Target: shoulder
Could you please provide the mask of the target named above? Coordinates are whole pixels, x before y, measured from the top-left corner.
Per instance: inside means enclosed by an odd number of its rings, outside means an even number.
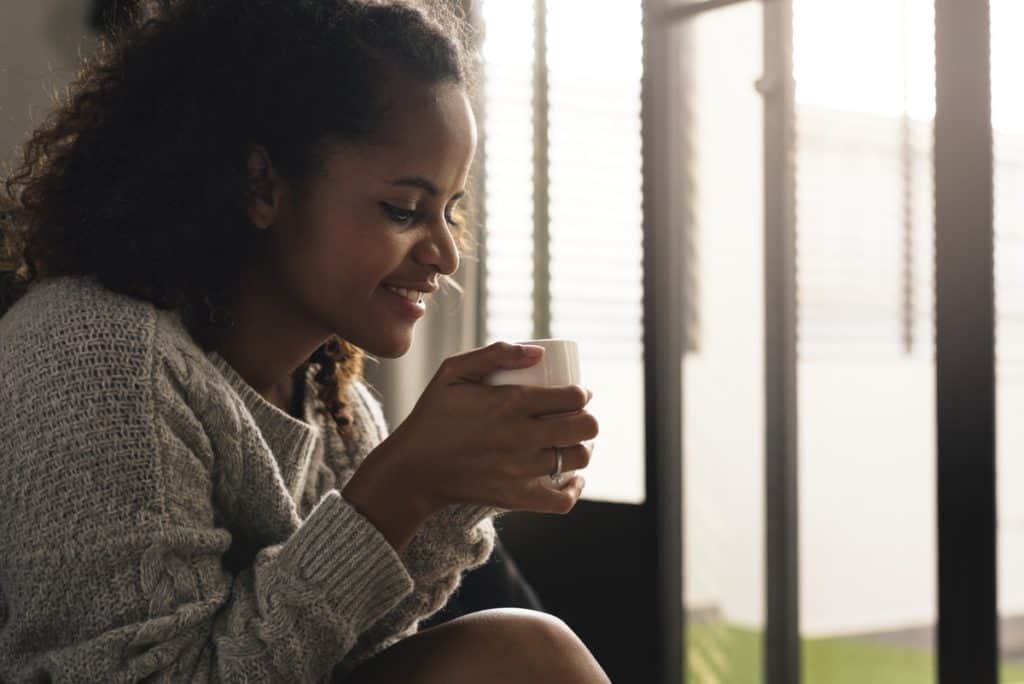
[[[29,530],[52,542],[69,543],[76,535],[90,539],[103,525],[112,491],[119,486],[129,499],[139,502],[139,511],[115,522],[126,532],[155,519],[157,508],[152,378],[156,313],[151,304],[111,292],[88,279],[64,277],[37,284],[0,319],[0,452],[0,491],[21,493],[4,501],[0,514],[7,522],[0,526],[0,536],[28,534]]]
[[[83,385],[123,382],[145,372],[150,362],[156,326],[156,309],[147,302],[113,292],[87,277],[67,276],[42,281],[33,286],[0,320],[0,367],[5,383],[14,382],[23,392],[33,387],[35,392],[46,394],[72,395]]]
[[[169,403],[162,396],[194,394],[189,387],[198,376],[216,376],[215,370],[173,312],[158,310],[152,303],[109,290],[90,277],[66,276],[40,282],[31,288],[0,320],[0,394],[11,401],[0,402],[0,417],[9,426],[28,422],[53,433],[54,438],[66,432],[65,440],[84,430],[98,431],[102,426],[122,430],[131,426],[140,430],[152,420],[154,409]]]

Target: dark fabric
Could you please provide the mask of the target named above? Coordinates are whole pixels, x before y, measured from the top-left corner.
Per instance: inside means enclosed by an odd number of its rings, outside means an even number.
[[[530,585],[507,550],[496,536],[494,549],[490,558],[485,564],[465,574],[459,588],[442,610],[419,624],[422,629],[440,624],[469,613],[493,608],[508,607],[524,608],[543,611],[543,606],[535,591]]]

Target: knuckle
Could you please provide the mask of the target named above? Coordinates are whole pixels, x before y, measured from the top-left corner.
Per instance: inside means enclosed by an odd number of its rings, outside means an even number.
[[[599,433],[599,424],[596,418],[591,414],[585,412],[581,420],[583,429],[586,435],[585,439],[593,439],[597,437]]]
[[[574,508],[576,501],[571,495],[563,495],[558,502],[556,506],[555,512],[561,515],[566,515]]]
[[[525,405],[528,401],[527,390],[525,386],[519,385],[510,385],[506,387],[507,399],[508,403],[518,406]]]
[[[456,362],[453,357],[448,357],[441,362],[438,371],[438,375],[445,376],[453,375]]]
[[[592,457],[591,450],[586,447],[581,445],[579,448],[582,455],[580,460],[582,464],[581,468],[587,467],[590,463]]]
[[[580,385],[573,385],[571,388],[573,406],[578,409],[582,409],[588,402],[588,394]]]
[[[511,354],[517,349],[516,345],[503,341],[498,341],[491,344],[489,348],[491,350],[503,354]]]

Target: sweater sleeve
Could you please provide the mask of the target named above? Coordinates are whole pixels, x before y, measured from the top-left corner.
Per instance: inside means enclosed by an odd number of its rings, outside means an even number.
[[[40,530],[28,549],[3,538],[5,591],[13,600],[22,655],[2,676],[13,681],[240,681],[320,682],[357,642],[359,636],[395,608],[413,589],[413,581],[400,558],[380,533],[334,490],[328,491],[304,521],[278,533],[275,543],[259,543],[253,562],[232,573],[224,557],[235,541],[216,502],[238,496],[241,487],[256,501],[271,480],[249,471],[249,431],[235,429],[243,418],[212,384],[194,386],[190,371],[178,378],[157,357],[151,361],[151,384],[137,380],[119,386],[118,404],[126,411],[38,412],[39,430],[54,429],[60,419],[62,434],[103,436],[67,441],[58,459],[49,458],[48,443],[26,444],[17,457],[32,477],[42,465],[73,470],[77,488],[33,493],[48,501],[45,512],[32,504],[32,496],[16,496],[3,509],[18,520],[6,529]],[[110,404],[110,385],[87,369],[77,369],[93,376],[93,384],[81,384],[75,406]],[[107,421],[104,431],[88,421]],[[68,534],[56,532],[55,519]]]
[[[467,504],[457,504],[446,507],[428,518],[399,556],[414,582],[414,589],[361,636],[355,647],[335,671],[344,675],[360,663],[401,639],[416,632],[419,622],[441,609],[458,587],[465,572],[481,565],[488,559],[493,549],[495,536],[493,518],[505,511],[497,508]],[[355,420],[367,421],[373,425],[372,432],[363,429],[363,439],[354,441],[349,448],[349,458],[356,467],[376,445],[387,436],[386,425],[378,403],[360,383],[355,386]]]

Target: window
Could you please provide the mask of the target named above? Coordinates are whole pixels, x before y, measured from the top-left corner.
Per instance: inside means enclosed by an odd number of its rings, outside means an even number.
[[[587,497],[622,502],[643,501],[644,453],[644,404],[642,348],[642,249],[640,97],[642,58],[641,4],[638,0],[602,4],[600,9],[580,0],[551,0],[535,3],[488,0],[483,3],[485,206],[485,341],[556,337],[574,338],[579,342],[584,383],[596,393],[590,408],[602,422],[596,455],[587,472]],[[579,17],[586,16],[586,39],[580,39]],[[544,11],[540,41],[535,6]]]
[[[1024,423],[1019,417],[1024,407],[1024,193],[1024,102],[1018,84],[1018,67],[1024,55],[1018,34],[1024,18],[1024,7],[1014,0],[993,0],[991,5],[992,47],[992,103],[994,158],[994,204],[996,311],[997,437],[998,597],[1001,631],[1000,644],[1004,660],[1018,665],[1024,660],[1024,640],[1021,629],[1024,622],[1024,499],[1020,494],[1024,484]],[[1011,673],[1005,667],[1002,672],[1003,682],[1020,681],[1020,670]]]
[[[932,354],[932,261],[931,120],[934,115],[933,59],[930,41],[932,4],[921,0],[861,3],[856,11],[842,3],[794,1],[794,75],[796,83],[796,190],[799,317],[798,350],[801,358],[852,360],[898,359],[901,354]],[[872,34],[870,50],[864,49],[864,35]]]

